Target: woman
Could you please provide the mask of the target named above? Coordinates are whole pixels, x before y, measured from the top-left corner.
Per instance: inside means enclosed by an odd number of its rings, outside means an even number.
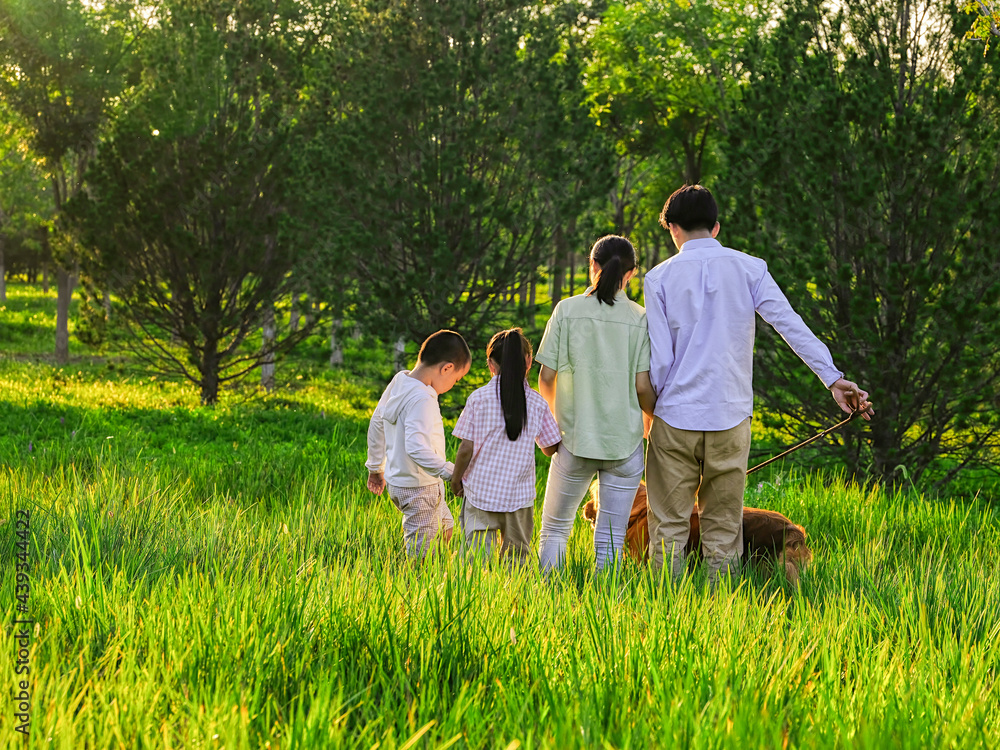
[[[643,472],[644,411],[650,420],[656,402],[649,375],[650,351],[645,309],[628,299],[624,289],[636,272],[636,253],[631,243],[623,237],[610,235],[597,240],[590,253],[591,285],[584,294],[560,301],[549,320],[536,359],[541,365],[539,391],[555,414],[563,439],[551,462],[546,489],[540,533],[539,565],[544,572],[562,566],[576,514],[596,473],[599,479],[600,499],[594,537],[597,570],[617,560],[624,541],[630,509]]]

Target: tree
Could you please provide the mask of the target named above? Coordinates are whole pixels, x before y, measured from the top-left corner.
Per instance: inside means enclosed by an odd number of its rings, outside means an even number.
[[[563,297],[563,284],[567,263],[572,277],[575,257],[595,238],[580,231],[589,223],[580,219],[603,210],[605,198],[614,185],[614,143],[590,116],[589,93],[585,85],[585,74],[591,63],[590,35],[605,9],[601,2],[563,2],[548,8],[555,33],[545,37],[558,45],[543,72],[549,80],[542,86],[552,94],[550,108],[558,121],[551,129],[552,147],[546,151],[550,158],[541,171],[548,174],[545,181],[549,188],[543,193],[553,215],[552,251],[549,262],[550,300],[553,309]]]
[[[510,303],[502,292],[528,282],[547,259],[555,212],[564,202],[553,200],[554,191],[565,190],[554,169],[562,142],[558,130],[566,122],[552,60],[561,51],[556,25],[540,4],[515,0],[456,0],[447,4],[425,0],[392,4],[373,1],[359,4],[357,24],[341,36],[342,45],[330,49],[326,69],[308,93],[328,118],[327,134],[312,161],[332,190],[323,209],[331,241],[343,254],[335,272],[341,286],[356,278],[355,318],[367,328],[390,340],[400,335],[417,342],[436,328],[453,327],[475,340]]]
[[[589,43],[591,60],[585,76],[593,116],[614,143],[616,186],[609,192],[611,220],[593,217],[601,232],[614,232],[631,237],[647,269],[675,251],[657,220],[665,198],[682,183],[710,182],[724,167],[720,157],[728,130],[729,112],[739,104],[746,46],[761,34],[773,15],[772,4],[730,0],[718,3],[693,3],[688,0],[671,0],[662,3],[634,2],[613,3],[604,14]]]
[[[721,188],[726,243],[765,258],[792,303],[814,329],[829,340],[837,362],[872,392],[877,414],[867,433],[848,431],[836,447],[850,470],[888,481],[926,476],[942,484],[983,458],[1000,435],[996,408],[1000,395],[1000,257],[994,245],[1000,229],[1000,171],[995,160],[981,158],[996,149],[999,129],[995,57],[985,59],[960,41],[961,18],[955,5],[885,0],[833,10],[816,1],[793,0],[772,35],[759,47],[740,109],[731,123],[727,175]],[[755,361],[757,394],[766,410],[791,436],[813,431],[832,418],[830,399],[784,346],[762,331]]]
[[[672,0],[656,3],[642,1],[613,3],[607,10],[590,43],[593,61],[586,74],[595,118],[615,135],[621,155],[636,159],[656,157],[670,170],[669,182],[700,183],[713,156],[712,139],[727,132],[727,113],[738,99],[744,45],[762,33],[772,14],[771,4],[741,0],[712,3],[694,3],[689,0]]]
[[[68,311],[78,260],[75,256],[75,240],[59,221],[66,203],[81,191],[85,172],[94,153],[111,104],[125,88],[132,47],[145,21],[131,4],[119,0],[95,5],[74,0],[0,0],[0,90],[6,104],[22,118],[30,133],[28,141],[33,153],[41,159],[52,183],[51,195],[56,216],[57,278],[58,295],[55,357],[60,364],[68,361]]]
[[[156,27],[141,47],[142,79],[102,145],[88,176],[88,191],[74,199],[69,211],[101,274],[111,279],[122,302],[121,317],[133,331],[132,349],[154,369],[182,376],[199,385],[202,403],[216,403],[220,386],[299,342],[320,319],[273,339],[261,349],[246,341],[262,323],[276,301],[292,292],[297,265],[309,247],[299,230],[296,191],[291,181],[290,154],[299,135],[295,117],[302,65],[300,35],[307,26],[299,3],[258,0],[239,4],[177,0],[159,5]]]
[[[47,232],[51,221],[51,202],[43,168],[27,147],[22,126],[16,115],[7,111],[0,111],[0,302],[6,301],[6,253],[8,241],[13,240],[22,246],[27,245],[40,254],[41,248],[37,240],[42,230]]]

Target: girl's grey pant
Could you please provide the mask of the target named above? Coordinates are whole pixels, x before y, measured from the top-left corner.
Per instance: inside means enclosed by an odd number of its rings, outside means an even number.
[[[595,525],[594,540],[597,571],[601,570],[608,562],[615,563],[620,555],[625,538],[629,516],[644,469],[643,447],[641,442],[630,457],[618,460],[602,460],[577,457],[561,445],[552,459],[547,480],[540,532],[539,566],[543,572],[561,567],[565,560],[567,544],[580,505],[587,493],[596,473],[599,483],[599,507]]]

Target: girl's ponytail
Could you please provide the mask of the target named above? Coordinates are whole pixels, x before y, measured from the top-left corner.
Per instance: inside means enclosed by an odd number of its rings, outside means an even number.
[[[506,435],[510,441],[517,440],[527,423],[527,401],[524,387],[527,359],[531,354],[531,346],[519,327],[496,333],[487,347],[487,355],[499,368],[498,384],[500,401],[504,417]]]
[[[615,297],[621,288],[624,277],[627,273],[636,268],[637,262],[635,250],[630,241],[623,237],[615,235],[608,235],[596,241],[591,251],[591,258],[599,267],[595,275],[593,288],[587,295],[595,294],[600,302],[613,306]]]

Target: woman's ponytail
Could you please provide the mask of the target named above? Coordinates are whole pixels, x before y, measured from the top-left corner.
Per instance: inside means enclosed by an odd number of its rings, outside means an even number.
[[[500,401],[504,417],[506,436],[512,441],[517,440],[527,423],[527,401],[524,387],[527,359],[531,354],[531,345],[523,335],[520,328],[513,328],[496,334],[491,340],[487,348],[487,355],[499,368],[498,384]]]
[[[594,283],[594,291],[600,302],[613,306],[615,297],[620,288],[624,274],[621,261],[617,255],[612,255],[601,267],[597,272]]]
[[[591,260],[599,267],[595,275],[593,288],[588,294],[595,294],[600,302],[613,306],[615,297],[621,288],[625,275],[636,268],[637,262],[635,250],[630,241],[623,237],[615,235],[608,235],[596,241],[591,251]]]

